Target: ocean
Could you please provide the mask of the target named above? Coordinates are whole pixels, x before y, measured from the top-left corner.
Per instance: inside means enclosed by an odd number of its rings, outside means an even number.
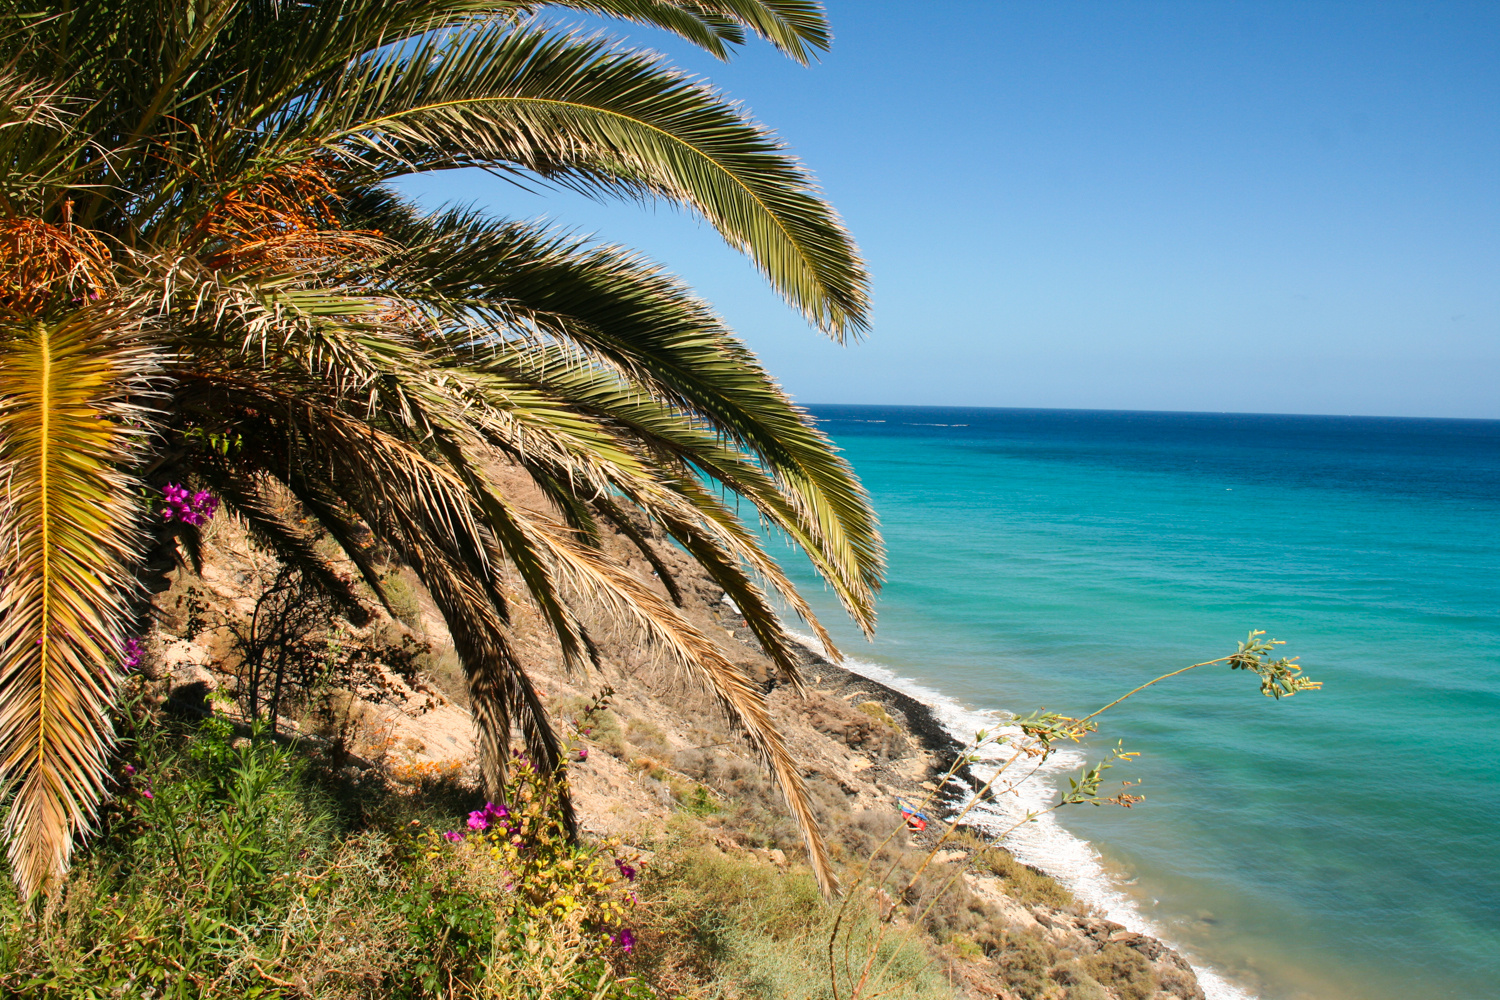
[[[1500,997],[1500,629],[1500,422],[1346,417],[822,405],[808,407],[861,474],[881,516],[891,562],[875,642],[865,643],[805,565],[787,562],[856,668],[932,701],[960,737],[1034,706],[1083,715],[1156,674],[1230,653],[1250,629],[1264,629],[1326,687],[1277,703],[1260,695],[1253,676],[1210,666],[1152,687],[1104,716],[1097,738],[988,811],[992,826],[1052,800],[1056,783],[1119,740],[1143,757],[1108,776],[1140,780],[1145,801],[1133,809],[1072,807],[1020,828],[1010,846],[1120,922],[1167,939],[1191,958],[1213,1000],[1395,1000]]]

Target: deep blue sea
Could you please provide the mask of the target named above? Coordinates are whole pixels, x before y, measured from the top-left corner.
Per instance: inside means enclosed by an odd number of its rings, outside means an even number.
[[[1018,852],[1068,881],[1085,900],[1179,944],[1204,972],[1211,996],[1383,1000],[1500,998],[1500,421],[1041,410],[810,406],[863,478],[881,516],[891,559],[876,642],[865,643],[803,567],[800,579],[856,666],[929,693],[961,731],[1033,706],[1082,715],[1157,673],[1229,653],[1251,628],[1268,630],[1326,688],[1276,703],[1260,695],[1252,676],[1209,667],[1162,684],[1108,713],[1090,755],[1118,739],[1144,755],[1126,776],[1141,779],[1146,801],[1132,810],[1080,807],[1024,828],[1013,840]]]

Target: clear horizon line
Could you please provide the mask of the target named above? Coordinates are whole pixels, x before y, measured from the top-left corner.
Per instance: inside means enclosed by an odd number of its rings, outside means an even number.
[[[1414,420],[1483,423],[1500,423],[1500,417],[1468,417],[1386,414],[1295,413],[1279,411],[1212,411],[1188,409],[1136,409],[1111,407],[1066,407],[1004,406],[961,404],[867,403],[819,402],[798,402],[797,405],[808,408],[823,406],[949,410],[986,410],[1016,412],[1050,412],[1227,416],[1266,417],[1297,417],[1343,419],[1394,420]]]

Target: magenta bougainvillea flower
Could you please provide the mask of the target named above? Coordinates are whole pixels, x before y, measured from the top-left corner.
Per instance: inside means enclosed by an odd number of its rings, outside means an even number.
[[[582,747],[577,750],[575,758],[577,762],[582,762],[587,761],[589,753],[588,749],[586,747]]]
[[[137,669],[144,658],[144,650],[137,638],[127,638],[123,645],[123,665],[128,669]]]
[[[448,841],[456,843],[461,842],[465,839],[465,835],[459,831],[451,830],[443,833],[443,837]]]
[[[471,812],[468,818],[468,826],[475,831],[483,831],[489,828],[492,824],[501,822],[509,817],[509,810],[504,804],[486,803],[482,809]]]
[[[633,882],[637,875],[637,869],[629,863],[617,858],[613,861],[621,875],[628,880]]]
[[[612,939],[617,946],[626,954],[631,954],[636,942],[636,937],[632,930],[628,928],[624,928],[615,934]]]
[[[186,488],[178,484],[169,484],[162,489],[167,506],[162,512],[163,519],[167,521],[177,520],[189,525],[197,526],[206,522],[214,516],[219,502],[217,498],[204,489],[190,494]]]

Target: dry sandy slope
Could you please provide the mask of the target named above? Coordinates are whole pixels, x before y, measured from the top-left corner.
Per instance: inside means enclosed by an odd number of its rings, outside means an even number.
[[[570,766],[570,780],[581,825],[588,831],[641,843],[660,831],[691,790],[703,786],[729,807],[713,818],[720,850],[758,854],[769,864],[794,864],[798,850],[790,820],[735,807],[737,794],[770,801],[770,784],[708,696],[669,666],[634,635],[601,619],[590,623],[603,658],[599,672],[567,675],[540,620],[520,614],[516,623],[516,646],[560,729],[573,732],[582,705],[610,688],[609,711],[617,726],[598,726],[586,738],[570,733],[588,755]],[[773,713],[816,798],[830,841],[838,841],[840,823],[896,823],[896,799],[923,800],[957,748],[923,704],[808,653],[803,668],[809,687],[804,697],[782,682],[720,590],[683,553],[662,542],[658,554],[677,578],[687,619],[768,684]],[[434,647],[431,663],[449,665],[410,685],[391,675],[382,678],[382,698],[354,698],[348,706],[361,737],[355,749],[398,781],[436,772],[475,775],[475,740],[446,630],[429,598],[413,585],[417,606],[410,630],[380,612],[362,630],[347,626],[352,639],[409,632]],[[1201,1000],[1203,994],[1185,961],[1161,943],[1079,910],[1022,903],[1008,895],[1001,881],[969,866],[969,851],[944,850],[936,871],[960,867],[974,906],[1013,930],[1029,932],[1083,957],[1118,943],[1149,959],[1163,989],[1156,1000]],[[231,522],[218,527],[201,577],[181,570],[173,589],[159,597],[167,628],[158,655],[179,691],[196,683],[215,688],[228,680],[214,670],[226,653],[210,634],[188,641],[171,639],[171,626],[188,587],[245,610],[266,563]],[[969,996],[1012,997],[987,960],[950,958],[958,981]],[[666,594],[646,560],[622,537],[611,537],[605,544],[616,562]],[[913,851],[935,841],[936,826],[908,845]]]

